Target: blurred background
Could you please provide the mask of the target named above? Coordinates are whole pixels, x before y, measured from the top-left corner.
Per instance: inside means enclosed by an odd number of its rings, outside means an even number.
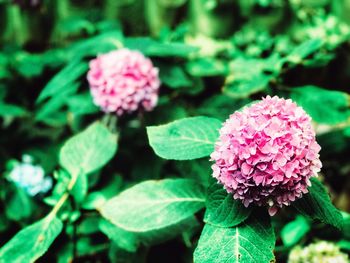
[[[350,251],[350,118],[350,0],[103,0],[0,0],[0,170],[3,175],[0,179],[0,246],[23,227],[42,217],[48,210],[45,194],[31,196],[22,192],[4,177],[13,167],[14,160],[26,162],[24,155],[29,153],[32,162],[39,165],[54,184],[56,179],[51,176],[57,166],[57,152],[65,140],[103,115],[92,102],[86,78],[89,60],[100,54],[122,47],[141,50],[159,68],[162,83],[159,105],[154,111],[143,115],[126,116],[118,121],[122,128],[117,158],[101,172],[113,175],[102,179],[96,175],[89,182],[91,189],[106,189],[106,196],[110,196],[130,185],[146,179],[157,179],[169,176],[188,177],[204,180],[211,175],[208,160],[177,162],[160,160],[147,145],[144,126],[161,124],[188,116],[206,115],[225,120],[232,112],[253,101],[267,95],[277,95],[294,100],[312,116],[321,150],[323,167],[320,177],[330,191],[335,205],[343,211],[348,223],[343,232],[313,224],[289,211],[274,219],[278,237],[276,250],[277,262],[285,262],[292,247],[297,244],[305,245],[315,240],[330,240],[346,252]],[[198,235],[196,230],[184,237],[139,250],[137,256],[126,255],[123,261],[113,258],[113,250],[105,237],[96,228],[95,213],[78,214],[74,220],[80,227],[75,234],[81,237],[74,262],[131,262],[134,256],[137,262],[190,262]],[[70,228],[56,242],[41,262],[69,262],[68,248],[72,241]],[[134,153],[143,153],[135,161]]]

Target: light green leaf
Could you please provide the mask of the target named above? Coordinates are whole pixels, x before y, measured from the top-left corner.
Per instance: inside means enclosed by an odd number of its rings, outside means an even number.
[[[205,214],[204,221],[209,224],[220,227],[232,227],[237,225],[241,223],[248,218],[251,212],[251,208],[246,208],[240,200],[235,200],[232,195],[233,194],[228,194],[221,184],[215,181],[209,186],[208,191],[208,195],[206,205],[207,209]]]
[[[300,212],[304,215],[309,217],[312,219],[317,219],[324,223],[329,224],[339,229],[341,229],[343,225],[343,218],[339,210],[335,207],[333,205],[325,188],[320,181],[314,178],[311,178],[312,185],[309,189],[309,193],[304,196],[300,199],[294,202],[293,201],[293,206]]]
[[[194,253],[194,263],[215,263],[240,262],[244,263],[248,262],[265,263],[270,263],[274,258],[273,250],[275,242],[275,238],[269,217],[266,213],[260,214],[254,213],[248,220],[237,226],[232,228],[224,228],[218,227],[208,224],[206,224],[203,230],[197,247]]]
[[[304,86],[291,89],[291,98],[299,105],[303,107],[308,114],[312,117],[314,121],[321,123],[330,124],[337,124],[346,121],[350,116],[350,102],[349,95],[343,92],[323,89],[315,86]]]
[[[310,226],[309,222],[305,217],[298,215],[296,219],[290,222],[283,227],[281,231],[281,238],[285,246],[292,246],[298,243],[309,231],[311,227]]]
[[[39,258],[45,253],[56,238],[60,233],[63,227],[62,222],[56,217],[49,215],[41,220],[23,229],[19,232],[8,242],[0,249],[0,262],[11,262],[15,263],[32,262],[36,261]]]
[[[151,180],[138,184],[106,202],[100,209],[102,216],[123,230],[131,232],[145,232],[159,230],[179,223],[187,218],[191,217],[195,213],[204,207],[205,201],[204,192],[201,186],[194,181],[186,179],[167,179],[159,181]]]
[[[147,132],[150,144],[157,155],[165,159],[184,160],[189,160],[208,156],[214,149],[214,145],[219,135],[218,131],[221,126],[221,122],[217,119],[206,117],[193,117],[189,118],[186,118],[169,123],[164,125],[147,127]]]
[[[41,92],[37,100],[37,102],[41,102],[45,99],[56,94],[58,94],[66,89],[67,86],[72,84],[73,83],[88,70],[88,66],[87,62],[80,61],[76,59],[75,59],[67,65],[50,80]]]
[[[93,172],[105,165],[114,155],[117,149],[117,136],[113,134],[103,125],[97,122],[88,127],[87,129],[71,138],[67,141],[61,149],[59,156],[59,161],[62,167],[64,167],[71,175],[86,174]]]

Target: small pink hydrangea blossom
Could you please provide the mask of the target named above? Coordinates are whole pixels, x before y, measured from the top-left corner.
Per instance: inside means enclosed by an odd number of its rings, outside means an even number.
[[[90,69],[87,76],[94,104],[100,107],[104,112],[109,113],[114,112],[120,116],[126,112],[130,113],[142,108],[147,111],[151,111],[156,106],[158,99],[158,93],[160,82],[158,75],[158,68],[154,67],[151,61],[139,52],[124,48],[101,55],[90,61]]]
[[[311,185],[309,177],[316,176],[322,166],[319,157],[320,147],[315,139],[315,133],[311,125],[311,119],[302,108],[298,106],[289,99],[267,96],[263,100],[232,114],[225,122],[220,130],[220,137],[215,146],[215,150],[211,155],[211,160],[215,162],[212,166],[214,176],[224,187],[228,192],[233,194],[233,198],[241,200],[246,208],[251,204],[269,207],[268,211],[271,216],[275,214],[281,206],[288,205],[309,191],[307,187]]]

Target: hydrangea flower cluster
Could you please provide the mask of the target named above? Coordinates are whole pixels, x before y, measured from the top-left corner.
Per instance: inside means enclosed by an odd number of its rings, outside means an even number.
[[[34,196],[40,193],[45,193],[51,189],[52,185],[52,177],[45,177],[45,173],[42,167],[33,164],[33,160],[31,156],[25,155],[22,158],[22,162],[15,162],[13,169],[8,173],[8,179],[13,182],[19,187],[26,191],[30,196]]]
[[[340,251],[339,247],[332,243],[325,241],[319,241],[319,242],[311,244],[303,248],[299,246],[295,247],[289,254],[288,263],[302,263],[306,262],[311,263],[348,263],[349,259],[348,255]]]
[[[311,119],[302,108],[293,103],[290,99],[286,100],[281,98],[267,96],[263,100],[232,114],[220,130],[220,137],[215,146],[215,150],[211,155],[211,160],[215,162],[212,166],[214,176],[224,187],[228,192],[233,194],[233,198],[241,200],[246,208],[251,204],[269,207],[269,214],[274,215],[283,205],[287,205],[308,192],[307,187],[311,185],[310,176],[316,176],[322,166],[319,157],[320,147],[315,139],[315,133],[311,125]]]
[[[87,76],[93,98],[94,103],[98,106],[105,112],[109,113],[114,112],[119,115],[136,111],[141,107],[146,111],[150,111],[156,106],[158,98],[158,93],[160,82],[158,75],[158,68],[154,67],[151,61],[138,51],[132,51],[124,48],[101,55],[94,59],[90,63],[90,69]]]

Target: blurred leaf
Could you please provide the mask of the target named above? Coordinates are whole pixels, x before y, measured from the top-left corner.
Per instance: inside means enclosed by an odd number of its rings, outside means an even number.
[[[312,185],[309,189],[309,193],[305,195],[300,199],[296,200],[292,205],[301,213],[306,216],[312,219],[317,219],[324,223],[329,224],[339,229],[341,229],[343,225],[343,218],[339,210],[335,207],[334,207],[324,186],[316,178],[311,178]]]
[[[37,102],[41,102],[48,97],[53,96],[62,92],[67,88],[67,86],[71,85],[86,72],[88,68],[88,63],[75,59],[67,65],[50,80],[41,92],[38,97]]]
[[[305,218],[305,217],[298,215],[295,220],[292,221],[287,224],[282,228],[281,233],[281,238],[285,246],[292,246],[296,244],[309,232],[311,227],[309,223]]]
[[[221,95],[216,95],[212,96],[204,101],[203,102],[198,109],[199,114],[211,117],[217,118],[223,121],[227,119],[229,116],[231,114],[242,107],[251,102],[251,100],[249,99],[236,99],[226,95],[220,94]]]
[[[7,218],[8,218],[15,221],[19,221],[30,218],[33,212],[34,208],[33,203],[30,196],[22,189],[13,185],[11,185],[13,186],[7,190],[9,190],[6,196],[6,200],[5,211]]]
[[[138,50],[147,56],[162,57],[173,57],[188,58],[192,54],[198,50],[198,48],[181,43],[171,42],[173,43],[162,43],[147,37],[129,37],[125,39],[124,45],[130,49],[136,49]]]
[[[206,210],[204,218],[204,222],[213,226],[220,227],[232,227],[237,225],[245,221],[249,216],[252,210],[251,207],[249,208],[244,207],[244,206],[240,200],[235,200],[232,195],[227,192],[216,180],[212,180],[212,182],[208,189],[208,195],[206,205]]]
[[[122,46],[123,36],[120,30],[112,30],[114,31],[109,31],[105,33],[77,42],[68,48],[68,52],[75,58],[83,58],[89,56],[96,56],[99,54],[107,53],[107,52],[118,49]]]
[[[330,124],[337,124],[346,121],[350,116],[350,104],[349,95],[343,92],[323,89],[315,86],[305,86],[291,89],[291,98],[301,106],[303,107],[308,114],[312,117],[314,121],[321,123]]]
[[[227,64],[219,60],[217,60],[210,58],[200,58],[202,59],[192,60],[188,62],[187,61],[186,67],[187,71],[193,76],[201,77],[214,76],[223,75],[227,75],[229,71]]]
[[[206,117],[192,117],[175,121],[164,125],[146,127],[150,145],[158,156],[166,159],[183,160],[187,160],[199,158],[209,155],[214,149],[214,144],[218,137],[219,136],[218,131],[221,126],[221,122],[217,119]]]
[[[252,75],[250,79],[248,80],[239,80],[231,82],[230,82],[224,86],[223,92],[229,96],[230,96],[234,98],[246,98],[250,96],[250,95],[264,90],[267,88],[268,84],[272,77],[264,74],[260,74],[256,75]]]
[[[34,262],[44,254],[48,249],[52,243],[60,233],[62,231],[63,225],[61,221],[57,217],[49,215],[41,220],[23,229],[19,232],[8,242],[0,249],[0,257],[2,262]]]
[[[77,91],[79,87],[80,83],[75,82],[65,88],[62,92],[53,97],[42,106],[37,111],[35,118],[38,121],[44,121],[48,119],[52,118],[52,115],[59,111],[67,102],[67,99],[77,92]]]
[[[265,214],[263,215],[253,213],[247,221],[233,228],[224,228],[206,224],[203,230],[196,249],[194,253],[194,263],[213,263],[236,262],[272,262],[274,259],[273,251],[275,242],[275,238],[272,226],[271,227],[269,216]]]
[[[78,115],[83,114],[89,114],[99,112],[99,108],[94,104],[90,93],[88,92],[84,92],[86,93],[76,95],[69,98],[68,97],[67,103],[69,110],[73,113]]]
[[[315,38],[317,39],[312,39],[305,42],[301,44],[292,50],[292,51],[285,59],[286,61],[291,62],[297,64],[301,63],[304,59],[321,48],[323,44],[323,40],[321,39]]]
[[[117,196],[106,202],[100,209],[102,216],[123,230],[131,232],[145,232],[157,230],[173,225],[175,225],[188,218],[204,207],[205,198],[203,189],[194,181],[186,179],[166,179],[159,181],[146,181],[126,190]]]
[[[83,202],[85,198],[88,191],[88,186],[87,175],[84,173],[79,173],[77,177],[77,179],[71,191],[71,194],[74,198],[76,203],[79,204]]]
[[[62,167],[64,167],[72,176],[76,176],[79,174],[87,174],[97,170],[106,164],[114,155],[117,149],[117,136],[113,134],[103,125],[97,122],[89,126],[87,129],[71,138],[67,141],[61,149],[59,156],[59,161]]]
[[[15,105],[7,104],[3,102],[0,102],[0,116],[3,117],[22,117],[26,115],[27,115],[27,111],[25,109]]]
[[[160,70],[159,72],[162,83],[173,89],[184,88],[189,88],[193,85],[193,81],[191,79],[184,70],[182,66],[176,65],[169,65],[169,63],[167,63],[161,64],[157,63],[157,66],[159,66]]]
[[[106,220],[100,220],[99,225],[100,230],[112,240],[116,244],[121,248],[127,251],[132,252],[136,252],[137,249],[139,245],[139,241],[137,236],[135,233],[126,231],[109,222]]]

